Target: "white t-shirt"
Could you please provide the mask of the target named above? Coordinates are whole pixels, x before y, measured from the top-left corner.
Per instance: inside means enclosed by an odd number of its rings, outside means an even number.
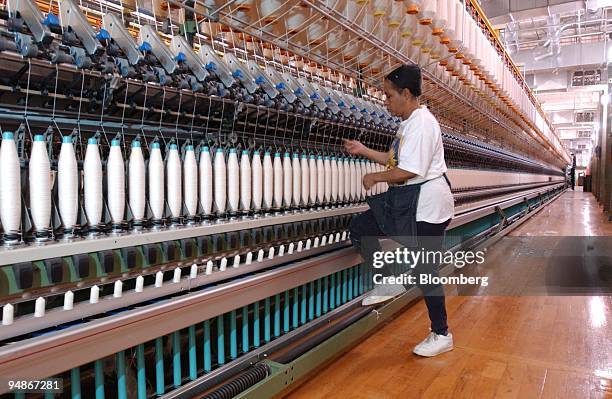
[[[413,112],[409,118],[401,122],[395,139],[389,152],[388,168],[397,167],[405,171],[413,173],[418,176],[408,180],[405,184],[417,184],[427,180],[431,180],[421,186],[416,216],[416,220],[431,223],[442,223],[454,216],[454,200],[449,187],[443,176],[447,169],[444,158],[444,152],[440,127],[436,119],[426,107],[421,107]]]

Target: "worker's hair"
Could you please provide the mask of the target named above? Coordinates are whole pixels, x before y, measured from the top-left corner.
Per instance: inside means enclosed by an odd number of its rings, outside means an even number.
[[[403,64],[387,75],[385,79],[391,82],[398,92],[400,92],[404,89],[407,89],[417,99],[422,93],[421,86],[422,80],[420,67],[416,64]]]

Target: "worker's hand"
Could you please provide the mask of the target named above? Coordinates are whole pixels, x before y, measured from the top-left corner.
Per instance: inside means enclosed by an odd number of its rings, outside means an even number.
[[[375,184],[376,184],[376,180],[375,179],[374,174],[366,174],[363,178],[363,182],[362,182],[365,189],[368,190]]]
[[[362,155],[365,151],[366,147],[360,142],[356,140],[344,140],[344,146],[347,152],[352,155]]]

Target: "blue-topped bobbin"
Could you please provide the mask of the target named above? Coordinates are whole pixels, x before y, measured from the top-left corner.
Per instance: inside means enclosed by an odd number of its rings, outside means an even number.
[[[13,132],[4,132],[2,135],[3,140],[12,140],[14,139],[14,135]]]
[[[230,155],[232,153],[236,153],[236,149],[234,148],[230,148],[229,151]]]
[[[153,142],[152,145],[152,149],[160,149],[160,143],[158,142]]]
[[[171,144],[170,145],[170,150],[176,150],[178,149],[178,145],[174,143],[173,143]]]
[[[194,146],[192,145],[187,145],[186,147],[186,151],[194,151]]]
[[[68,143],[72,144],[72,137],[70,136],[63,136],[62,139],[62,143]]]
[[[248,150],[243,150],[242,153],[242,155],[248,155]]]
[[[223,151],[223,149],[221,148],[217,148],[216,151],[216,153],[222,153]]]
[[[152,49],[151,45],[147,42],[145,41],[139,46],[139,50],[143,52],[151,52],[152,50]]]
[[[88,139],[88,145],[97,145],[98,143],[96,138],[92,137]]]
[[[111,37],[108,31],[102,28],[96,36],[97,39],[100,40],[110,40],[111,38]]]
[[[113,139],[111,142],[111,146],[117,146],[117,147],[121,145],[121,141],[118,139]]]
[[[49,26],[59,26],[60,24],[59,18],[54,14],[52,13],[48,13],[44,19],[42,21],[43,24]]]
[[[201,148],[201,152],[209,152],[209,147],[207,146],[205,146]]]
[[[140,141],[136,140],[134,140],[133,142],[132,140],[131,147],[134,148],[140,148],[141,146],[141,145]]]
[[[43,135],[35,135],[34,137],[34,141],[37,142],[37,141],[39,142],[43,142],[45,140]]]

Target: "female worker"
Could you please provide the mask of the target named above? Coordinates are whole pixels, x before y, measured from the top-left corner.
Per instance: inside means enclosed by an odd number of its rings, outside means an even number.
[[[388,236],[408,248],[438,252],[442,247],[445,230],[453,216],[454,205],[449,182],[445,173],[447,169],[444,158],[444,151],[439,124],[427,108],[419,105],[418,98],[421,94],[421,71],[417,65],[402,65],[389,74],[384,81],[384,89],[386,96],[386,105],[391,114],[403,118],[389,152],[375,151],[354,140],[345,141],[345,147],[349,153],[369,158],[373,161],[387,166],[387,171],[367,174],[363,179],[363,185],[367,189],[380,182],[388,182],[389,188],[387,192],[369,198],[370,210],[353,218],[350,228],[352,242],[360,251],[367,265],[371,266],[375,251],[380,251],[379,237]],[[416,282],[423,291],[431,323],[431,331],[427,338],[414,348],[414,353],[423,356],[434,356],[453,349],[452,335],[448,331],[444,292],[440,284],[419,284],[420,277]],[[361,304],[370,305],[386,301],[406,290],[402,285],[378,285]],[[412,269],[412,275],[430,274],[438,277],[438,264],[421,263]],[[390,266],[374,272],[386,276],[392,275]]]

